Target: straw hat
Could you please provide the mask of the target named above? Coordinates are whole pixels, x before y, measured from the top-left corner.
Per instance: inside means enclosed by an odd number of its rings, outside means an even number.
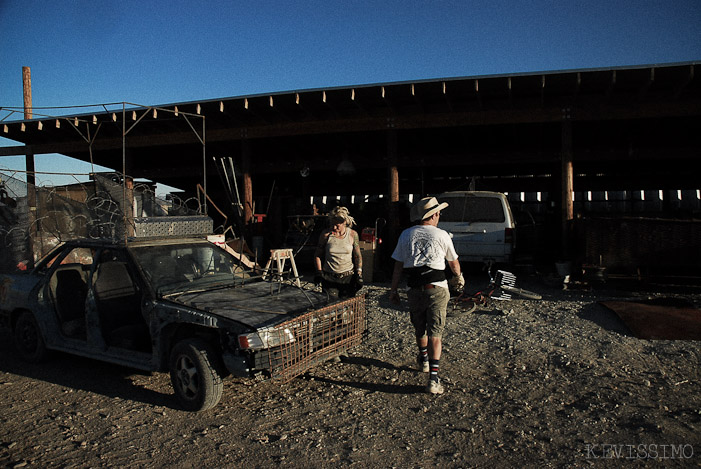
[[[427,197],[422,199],[412,206],[410,216],[412,222],[421,221],[430,217],[434,214],[446,208],[449,204],[444,202],[439,204],[438,200],[434,197]]]

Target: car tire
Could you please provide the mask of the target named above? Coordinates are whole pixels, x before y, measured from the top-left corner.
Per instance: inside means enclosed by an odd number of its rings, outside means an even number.
[[[223,388],[222,378],[215,365],[216,355],[212,347],[202,339],[187,339],[177,343],[173,348],[170,355],[169,366],[172,385],[178,400],[184,409],[191,411],[203,411],[214,407],[221,399]]]
[[[16,348],[24,360],[33,363],[43,362],[47,356],[47,350],[37,322],[33,314],[29,311],[23,311],[18,318],[14,326],[13,335],[14,343]]]

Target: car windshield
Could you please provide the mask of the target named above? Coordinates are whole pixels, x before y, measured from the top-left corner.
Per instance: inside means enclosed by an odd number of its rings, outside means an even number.
[[[199,291],[244,281],[250,277],[250,272],[238,262],[236,258],[220,248],[208,243],[185,244],[139,247],[132,247],[131,251],[154,289],[161,294],[168,294],[192,291]]]

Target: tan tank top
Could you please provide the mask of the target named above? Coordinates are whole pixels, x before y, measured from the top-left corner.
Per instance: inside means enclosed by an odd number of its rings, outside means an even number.
[[[346,231],[344,238],[338,238],[332,235],[328,237],[325,249],[325,264],[324,269],[325,271],[339,274],[354,270],[352,257],[353,245],[353,239],[351,235],[351,230],[349,227]]]

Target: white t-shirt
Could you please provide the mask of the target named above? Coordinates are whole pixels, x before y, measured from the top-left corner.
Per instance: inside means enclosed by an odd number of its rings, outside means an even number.
[[[445,261],[453,261],[458,259],[452,240],[447,232],[432,225],[417,225],[404,230],[400,236],[392,256],[394,260],[402,262],[404,268],[427,266],[433,269],[440,270],[445,270]],[[435,285],[447,287],[447,281],[434,282]]]

